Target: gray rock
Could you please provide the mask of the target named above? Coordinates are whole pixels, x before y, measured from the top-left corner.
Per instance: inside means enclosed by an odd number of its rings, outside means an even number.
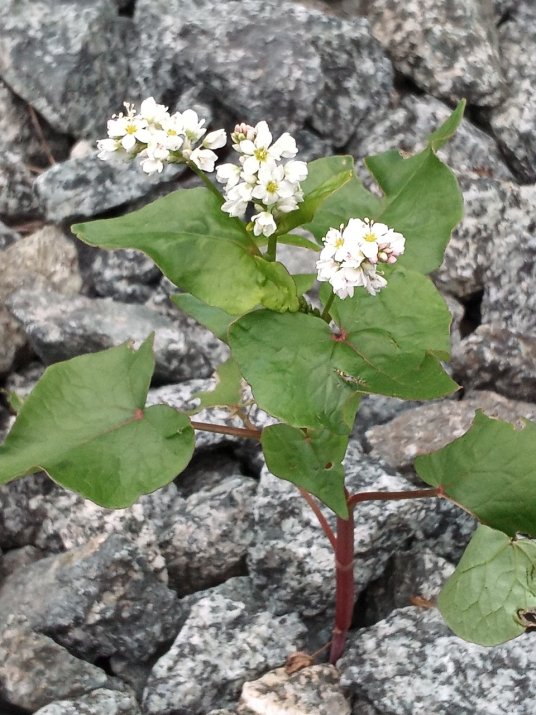
[[[146,660],[161,646],[176,635],[181,619],[181,608],[175,594],[159,581],[144,561],[138,549],[126,539],[117,535],[103,535],[89,541],[85,546],[60,555],[46,558],[12,574],[0,589],[0,624],[5,623],[10,613],[27,617],[32,629],[50,637],[75,655],[90,660],[118,653],[131,659]]]
[[[120,161],[106,161],[99,159],[96,151],[81,158],[74,158],[53,166],[38,176],[35,182],[35,191],[47,220],[58,223],[71,223],[78,220],[89,219],[113,208],[119,207],[145,197],[150,197],[160,185],[171,182],[186,170],[184,165],[167,165],[162,173],[150,177],[142,170],[138,161],[124,163]],[[105,135],[105,129],[100,133]]]
[[[115,302],[110,299],[92,299],[80,296],[67,299],[62,295],[53,292],[23,290],[12,295],[9,301],[9,309],[22,323],[36,353],[47,365],[84,354],[106,349],[132,339],[138,345],[154,330],[155,336],[154,347],[156,362],[154,380],[161,382],[171,382],[188,379],[195,375],[210,375],[214,369],[207,359],[171,321],[145,306]]]
[[[435,555],[442,558],[452,564],[457,565],[477,527],[478,523],[472,516],[449,501],[444,499],[427,499],[423,504],[422,516],[416,533],[415,548],[422,549],[431,549]]]
[[[257,483],[252,479],[237,475],[226,479],[219,485],[211,489],[199,491],[178,504],[170,527],[159,539],[161,551],[166,561],[171,587],[181,596],[213,586],[240,572],[240,566],[254,537],[253,524],[253,504]]]
[[[72,700],[64,700],[52,703],[39,710],[35,715],[140,715],[141,712],[138,704],[134,696],[130,694],[106,689],[98,689],[83,697]]]
[[[251,600],[227,597],[210,591],[192,606],[189,616],[171,648],[154,666],[144,694],[143,704],[144,712],[150,715],[201,715],[216,707],[228,707],[237,699],[243,682],[256,678],[268,670],[283,664],[290,653],[301,648],[306,629],[295,614],[276,616],[258,608]]]
[[[536,338],[530,336],[526,337],[508,330],[481,324],[476,330],[462,341],[459,349],[453,355],[453,377],[467,388],[486,390],[490,389],[513,399],[536,402]]]
[[[144,303],[150,298],[161,277],[160,270],[149,257],[142,252],[130,249],[120,249],[112,251],[99,251],[92,264],[90,270],[91,281],[94,289],[98,296],[112,298],[123,302]]]
[[[5,225],[4,223],[0,222],[0,251],[3,251],[4,249],[20,240],[21,234]]]
[[[0,10],[0,74],[15,92],[38,110],[52,126],[62,133],[73,134],[78,137],[96,137],[102,134],[107,117],[121,108],[128,86],[128,56],[125,50],[125,41],[132,22],[124,18],[119,18],[112,0],[96,0],[89,4],[83,0],[62,0],[60,5],[54,0],[42,0],[38,3],[27,0],[6,0]]]
[[[525,182],[534,182],[536,178],[536,69],[531,59],[536,51],[536,17],[514,17],[498,27],[502,65],[509,89],[507,97],[501,105],[491,112],[489,120],[492,131],[504,153],[508,157],[510,165],[520,179]]]
[[[49,637],[33,632],[22,619],[10,618],[0,629],[0,696],[8,703],[32,712],[54,701],[66,698],[75,698],[107,685],[108,678],[105,672],[99,668],[75,657]]]
[[[32,544],[46,515],[44,496],[54,488],[53,482],[42,472],[15,480],[0,486],[0,547],[5,550],[22,547]]]
[[[11,371],[18,353],[27,343],[26,337],[21,329],[20,325],[12,316],[6,308],[0,305],[0,375],[4,376]]]
[[[341,685],[353,694],[355,710],[358,714],[361,703],[371,704],[383,715],[422,715],[429,713],[436,715],[503,715],[531,715],[536,692],[531,678],[525,675],[530,668],[534,649],[532,634],[528,634],[497,647],[485,648],[462,640],[451,633],[437,610],[410,607],[396,611],[388,618],[370,628],[351,635],[346,652],[337,665],[341,673]]]
[[[62,294],[76,294],[81,290],[82,282],[78,268],[77,252],[74,243],[66,237],[62,230],[54,226],[46,226],[20,241],[0,253],[0,270],[2,277],[0,288],[0,305],[13,293],[21,289],[43,289],[50,288]]]
[[[258,680],[244,684],[237,711],[238,715],[303,715],[350,715],[350,705],[344,696],[339,685],[340,675],[334,666],[325,664],[310,666],[288,676],[283,668],[268,673]]]
[[[253,583],[269,600],[270,609],[276,613],[295,612],[306,617],[314,617],[333,607],[335,598],[335,572],[333,551],[314,514],[292,483],[274,477],[265,469],[262,474],[255,507],[258,535],[248,554],[248,567]],[[389,557],[396,551],[403,548],[416,532],[417,523],[422,515],[422,505],[415,501],[371,502],[361,503],[356,514],[355,545],[355,574],[357,594],[382,573]],[[411,484],[401,477],[388,474],[378,463],[361,453],[353,442],[345,458],[347,487],[351,493],[370,490],[403,490],[411,488]],[[324,507],[324,512],[332,529],[336,528],[334,514]]]
[[[361,400],[352,431],[352,436],[362,441],[367,430],[375,425],[382,425],[389,422],[402,413],[424,403],[420,401],[411,401],[377,395],[365,395]]]
[[[394,469],[405,470],[411,469],[416,457],[436,451],[463,435],[470,429],[477,409],[482,409],[488,416],[512,422],[518,422],[520,417],[536,421],[536,404],[512,401],[494,392],[484,391],[474,391],[460,401],[448,400],[420,406],[404,412],[387,424],[375,426],[366,433],[366,439],[373,457],[382,459]]]
[[[34,176],[25,163],[23,156],[19,152],[1,150],[0,155],[0,220],[10,222],[23,219],[36,219],[41,217],[41,213],[38,200],[33,192]]]
[[[398,150],[412,154],[422,151],[426,146],[426,138],[446,121],[453,110],[442,102],[432,97],[424,96],[406,95],[401,98],[397,106],[390,111],[379,121],[375,118],[361,127],[349,144],[347,151],[355,157],[359,168],[362,159],[390,150]],[[489,177],[504,180],[511,180],[513,176],[498,149],[496,142],[480,129],[464,118],[455,134],[438,152],[439,158],[451,168],[459,172],[478,172]]]
[[[395,609],[415,605],[426,608],[434,605],[444,585],[455,569],[454,565],[432,551],[421,543],[417,543],[411,550],[394,554],[382,576],[371,584],[362,595],[356,608],[360,626],[372,625],[385,618]]]
[[[498,104],[502,98],[505,87],[500,65],[498,44],[495,29],[495,20],[492,3],[478,0],[456,0],[446,3],[441,0],[412,0],[406,3],[399,0],[377,0],[369,5],[369,16],[373,34],[387,50],[396,68],[403,74],[408,76],[422,89],[428,93],[452,103],[466,97],[469,103],[481,106],[493,106]]]
[[[12,573],[19,569],[41,560],[45,555],[40,549],[30,545],[8,551],[2,556],[0,563],[0,583],[8,577]]]

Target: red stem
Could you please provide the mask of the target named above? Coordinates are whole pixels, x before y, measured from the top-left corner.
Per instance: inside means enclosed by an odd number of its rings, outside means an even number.
[[[233,436],[248,438],[260,440],[262,435],[262,431],[255,429],[247,429],[223,425],[218,425],[193,421],[191,421],[191,424],[194,429],[210,432],[232,435]]]
[[[381,500],[403,500],[419,498],[424,498],[437,497],[441,495],[441,488],[431,489],[412,490],[396,492],[363,492],[350,496],[348,502],[348,508],[353,509],[357,503],[366,501]]]
[[[337,516],[337,533],[335,553],[336,573],[336,610],[334,633],[330,654],[330,663],[334,665],[343,653],[347,634],[352,621],[354,607],[355,589],[353,564],[354,558],[354,525],[353,510],[349,507],[349,517],[347,521]]]
[[[319,507],[314,500],[311,494],[302,488],[298,489],[311,507],[317,517],[324,532],[329,540],[334,551],[336,551],[336,539],[326,519],[322,513]]]

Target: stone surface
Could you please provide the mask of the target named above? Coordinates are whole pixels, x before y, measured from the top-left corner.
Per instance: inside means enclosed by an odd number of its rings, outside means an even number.
[[[411,469],[416,457],[436,451],[463,435],[471,428],[476,409],[482,409],[488,416],[511,422],[519,422],[520,416],[536,422],[536,404],[513,401],[491,391],[474,391],[459,401],[449,400],[423,405],[405,412],[387,424],[371,428],[366,434],[366,439],[373,457],[382,459],[394,469],[404,470]]]
[[[154,666],[144,693],[143,708],[148,715],[201,715],[217,707],[228,707],[237,699],[243,684],[284,663],[288,655],[301,647],[306,628],[295,614],[275,616],[259,608],[258,602],[241,588],[237,595],[224,595],[216,589],[204,593],[192,606],[189,616],[171,648]]]
[[[89,694],[75,700],[64,700],[52,703],[39,710],[35,715],[140,715],[140,711],[139,706],[135,698],[131,694],[105,689],[98,689]]]
[[[0,375],[4,376],[10,372],[14,365],[18,351],[24,347],[27,341],[18,321],[14,319],[7,309],[0,305]]]
[[[9,246],[21,239],[21,234],[5,225],[4,223],[0,222],[0,251],[2,251]]]
[[[419,522],[414,545],[416,549],[430,549],[437,556],[452,564],[457,565],[471,538],[478,525],[476,519],[456,505],[446,499],[434,499],[423,500],[423,509],[421,518]],[[422,481],[419,479],[419,486],[422,487]]]
[[[75,657],[49,637],[33,632],[24,619],[10,618],[0,628],[0,697],[11,704],[32,712],[56,700],[77,697],[107,685],[108,677],[104,671],[93,665]]]
[[[237,711],[239,715],[350,715],[350,705],[344,696],[339,686],[340,675],[334,666],[325,664],[311,666],[289,676],[283,668],[268,673],[258,680],[244,684]]]
[[[314,514],[293,484],[275,477],[265,469],[262,474],[255,506],[255,516],[258,534],[248,556],[248,569],[254,585],[268,597],[270,608],[277,613],[295,612],[306,617],[317,616],[333,606],[335,595],[334,560],[332,549]],[[389,557],[397,550],[402,549],[415,533],[422,507],[417,501],[375,502],[361,503],[355,531],[355,574],[357,595],[371,581],[381,574]],[[377,490],[404,490],[412,487],[405,479],[387,473],[379,464],[362,454],[353,441],[345,458],[347,487],[350,492]],[[331,527],[335,528],[334,514],[325,508],[325,514]]]
[[[180,596],[216,585],[232,575],[236,575],[254,538],[253,523],[253,506],[257,483],[252,479],[236,475],[226,479],[217,486],[195,493],[177,505],[170,528],[160,536],[160,547],[166,562],[171,586]]]
[[[33,191],[34,176],[25,163],[22,155],[18,152],[1,150],[0,155],[0,220],[9,222],[41,218],[39,202]]]
[[[452,103],[466,97],[469,103],[481,106],[494,106],[500,102],[505,88],[500,64],[498,43],[495,31],[495,19],[491,2],[476,0],[456,0],[446,3],[441,0],[412,0],[406,3],[399,0],[377,0],[369,5],[368,10],[373,34],[388,51],[398,72],[408,76],[422,89],[432,95]]]
[[[475,331],[463,340],[458,351],[453,354],[453,377],[467,388],[483,390],[492,390],[513,399],[536,402],[536,338],[529,336],[523,336],[508,330],[481,324]]]
[[[0,563],[0,583],[17,570],[42,559],[45,555],[40,549],[30,545],[8,551],[2,556]]]
[[[6,0],[0,8],[0,75],[12,89],[43,115],[48,122],[60,132],[73,134],[78,137],[97,137],[102,133],[107,117],[121,109],[128,87],[128,56],[125,50],[125,41],[132,22],[125,18],[119,18],[112,0],[96,0],[88,4],[83,0],[41,0],[37,3],[27,0]]]
[[[82,547],[59,555],[46,558],[12,574],[5,582],[0,590],[0,624],[5,624],[9,614],[24,616],[32,629],[50,637],[75,655],[90,660],[119,653],[133,660],[145,661],[163,644],[169,641],[176,635],[181,619],[181,608],[175,594],[159,581],[144,561],[138,549],[125,538],[117,535],[102,535],[91,540]]]
[[[536,16],[528,17],[514,15],[498,28],[503,71],[508,85],[508,93],[504,102],[491,113],[489,121],[493,133],[502,149],[508,157],[511,166],[523,182],[534,182],[536,178],[536,69],[532,59],[536,50]]]
[[[35,182],[35,190],[43,212],[49,221],[69,223],[94,217],[104,212],[145,197],[149,200],[159,185],[171,182],[186,170],[183,165],[167,165],[163,172],[150,177],[142,170],[138,161],[126,163],[119,161],[104,161],[99,159],[96,151],[85,157],[71,159],[53,166],[39,176]]]
[[[369,122],[365,122],[350,142],[346,150],[355,157],[359,168],[363,158],[391,150],[398,150],[412,154],[422,151],[426,146],[426,137],[442,125],[452,113],[453,109],[434,97],[411,95],[401,96],[396,106],[379,121],[374,118]],[[496,142],[486,133],[464,118],[453,137],[438,151],[438,155],[450,168],[459,172],[479,172],[489,177],[504,180],[511,180],[513,176],[498,149]]]
[[[108,297],[124,302],[144,303],[150,298],[162,276],[159,269],[149,257],[142,252],[130,249],[119,249],[111,251],[99,251],[94,259],[90,269],[91,282],[96,294],[101,297]]]
[[[487,648],[468,643],[451,633],[437,610],[410,607],[397,611],[373,627],[351,635],[344,655],[337,665],[341,673],[341,685],[354,695],[354,712],[359,713],[360,703],[371,705],[384,715],[480,715],[532,715],[536,691],[529,674],[534,650],[534,634],[528,634],[497,647]]]
[[[25,546],[32,544],[46,515],[44,496],[54,489],[54,484],[43,472],[14,480],[0,487],[0,548],[5,549],[11,549]]]
[[[24,290],[10,296],[9,309],[20,320],[37,355],[48,365],[83,354],[94,352],[115,346],[132,339],[137,346],[154,331],[155,371],[155,380],[161,382],[172,382],[190,379],[193,375],[208,376],[215,370],[205,355],[197,350],[197,346],[189,341],[188,336],[178,329],[173,322],[151,309],[140,305],[119,303],[108,299],[92,299],[81,296],[66,298],[58,293]]]

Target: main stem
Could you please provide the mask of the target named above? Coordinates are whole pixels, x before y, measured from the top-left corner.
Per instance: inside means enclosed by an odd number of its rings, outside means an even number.
[[[344,650],[346,638],[351,625],[354,606],[355,588],[353,564],[354,560],[354,523],[353,510],[349,508],[349,516],[347,520],[337,517],[337,531],[335,553],[336,575],[336,612],[330,656],[330,663],[334,665],[341,656]]]

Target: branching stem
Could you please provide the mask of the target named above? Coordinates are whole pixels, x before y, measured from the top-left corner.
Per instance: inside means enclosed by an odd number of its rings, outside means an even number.
[[[330,542],[333,549],[336,550],[337,542],[332,530],[317,504],[311,494],[301,487],[299,491],[311,507],[318,519],[322,528]]]
[[[348,505],[349,509],[353,509],[357,503],[368,501],[405,500],[409,499],[438,497],[440,494],[440,489],[423,489],[419,490],[413,490],[394,492],[363,492],[349,496]]]
[[[277,248],[277,234],[272,234],[268,239],[267,249],[264,255],[265,260],[272,262],[276,260]]]
[[[240,437],[260,440],[262,435],[262,430],[256,429],[247,429],[224,425],[218,425],[193,421],[191,421],[191,424],[194,429],[204,431],[223,434]]]
[[[224,198],[221,193],[217,188],[210,180],[203,171],[196,166],[194,162],[187,160],[186,164],[205,184],[209,190],[219,198],[222,203],[224,202]]]

